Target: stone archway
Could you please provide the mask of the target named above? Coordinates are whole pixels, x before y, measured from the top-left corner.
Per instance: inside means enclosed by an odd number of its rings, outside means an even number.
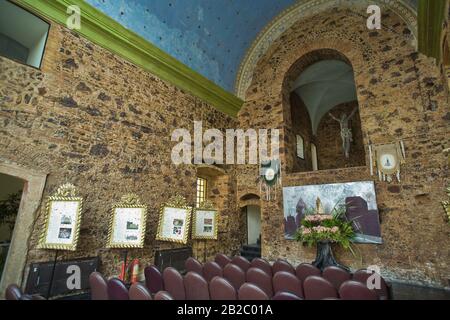
[[[258,62],[268,51],[271,47],[281,36],[284,32],[288,30],[300,20],[306,19],[310,16],[329,9],[338,4],[354,8],[361,8],[360,12],[364,13],[368,5],[376,4],[385,9],[391,10],[405,22],[411,32],[411,43],[416,47],[418,30],[417,23],[417,14],[413,8],[403,0],[374,0],[370,1],[366,0],[360,0],[343,2],[336,0],[300,0],[289,8],[276,17],[259,34],[246,54],[240,66],[236,79],[235,88],[235,92],[238,97],[245,100],[246,96],[246,92],[252,81]]]
[[[26,264],[26,259],[29,248],[28,241],[31,234],[37,211],[40,205],[46,181],[47,174],[33,170],[23,168],[19,166],[0,159],[0,173],[15,177],[25,181],[23,193],[13,233],[10,247],[3,273],[0,284],[0,297],[3,297],[5,289],[9,284],[14,283],[23,287],[23,283]]]

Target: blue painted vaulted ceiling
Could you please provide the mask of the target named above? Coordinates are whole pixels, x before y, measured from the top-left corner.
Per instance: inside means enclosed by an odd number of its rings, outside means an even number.
[[[234,92],[234,86],[239,67],[246,53],[259,33],[280,13],[294,4],[298,0],[84,0],[90,4],[168,53],[191,68],[230,92]],[[408,0],[413,3],[417,0]]]

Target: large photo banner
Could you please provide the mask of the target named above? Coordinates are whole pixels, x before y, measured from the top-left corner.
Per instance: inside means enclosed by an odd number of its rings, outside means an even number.
[[[283,188],[284,221],[285,239],[294,239],[295,234],[306,214],[317,206],[317,201],[319,198],[323,209],[323,213],[332,214],[333,209],[337,206],[345,206],[346,216],[347,220],[351,221],[356,235],[353,242],[360,243],[364,243],[381,244],[382,242],[378,209],[376,199],[375,186],[373,181],[365,181],[361,182],[355,182],[331,184],[299,186],[289,187]]]

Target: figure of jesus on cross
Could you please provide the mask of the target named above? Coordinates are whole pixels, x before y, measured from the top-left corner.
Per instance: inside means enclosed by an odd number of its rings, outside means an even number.
[[[343,150],[346,158],[349,158],[350,147],[351,143],[353,140],[352,132],[350,128],[349,127],[349,120],[353,117],[356,112],[358,108],[356,107],[355,107],[348,117],[346,114],[347,113],[343,113],[339,119],[334,116],[330,113],[330,115],[335,121],[339,122],[340,126],[340,130]]]

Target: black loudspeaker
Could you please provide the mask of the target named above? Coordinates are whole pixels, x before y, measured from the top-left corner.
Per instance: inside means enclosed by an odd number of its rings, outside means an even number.
[[[49,291],[49,286],[51,285],[50,293],[50,297],[75,295],[80,294],[89,290],[89,275],[98,269],[99,257],[66,261],[58,261],[56,264],[52,283],[50,284],[51,279],[54,266],[54,262],[34,263],[30,264],[30,269],[27,280],[25,291],[26,294],[38,294],[46,297]],[[75,275],[76,272],[80,277],[80,284],[79,289],[72,289],[70,283],[70,277]]]

